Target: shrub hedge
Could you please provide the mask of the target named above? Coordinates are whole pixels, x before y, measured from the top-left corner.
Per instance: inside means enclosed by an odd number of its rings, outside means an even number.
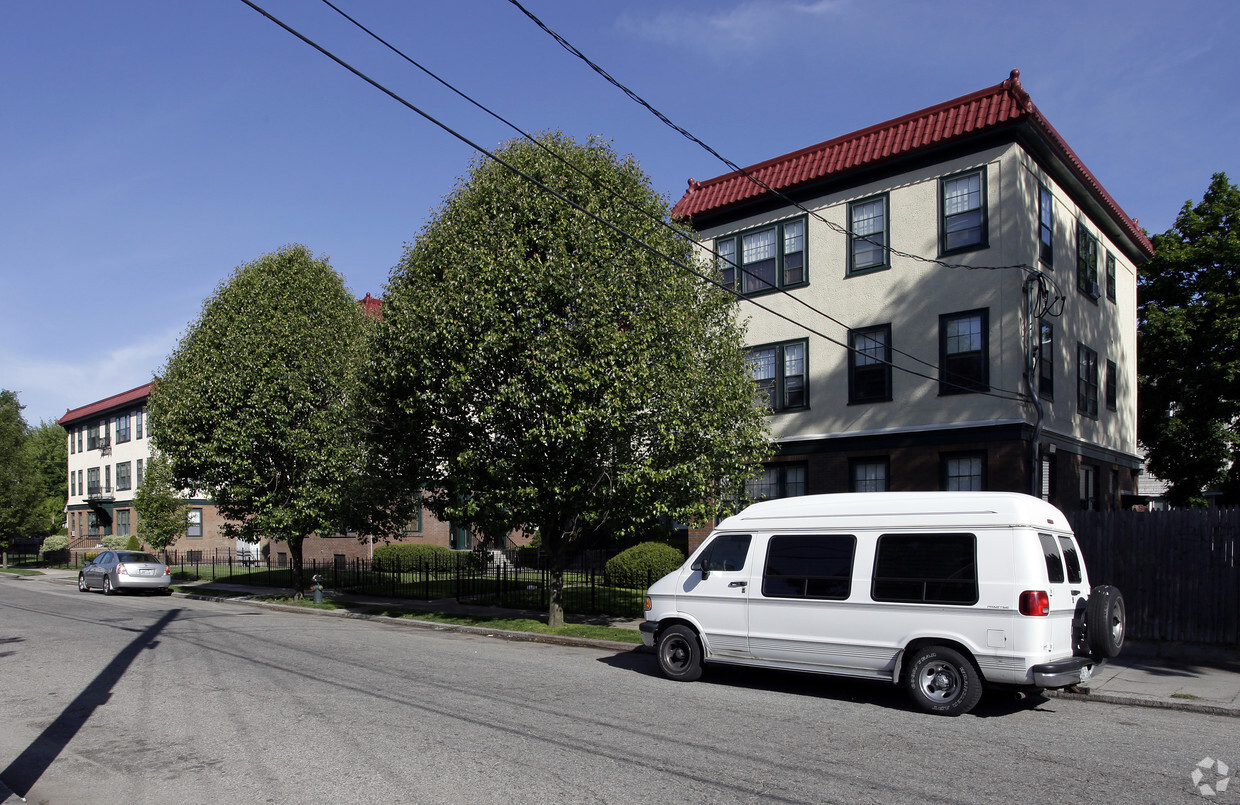
[[[604,569],[604,582],[611,586],[634,588],[641,588],[681,566],[685,559],[684,554],[678,549],[663,543],[653,542],[644,542],[625,550],[607,562]]]
[[[424,564],[436,565],[441,564],[454,564],[457,560],[458,552],[442,546],[420,543],[395,543],[375,546],[372,559],[372,568],[381,571],[395,571],[412,569]]]

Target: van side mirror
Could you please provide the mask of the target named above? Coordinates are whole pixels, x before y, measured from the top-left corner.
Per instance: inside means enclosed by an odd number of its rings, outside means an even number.
[[[707,563],[703,563],[701,569],[701,577],[703,581],[707,579],[710,573],[709,567]]]

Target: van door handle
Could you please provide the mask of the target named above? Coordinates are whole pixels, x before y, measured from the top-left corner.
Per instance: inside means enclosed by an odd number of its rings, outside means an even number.
[[[743,587],[747,586],[747,581],[734,581],[728,584],[729,588],[734,588]]]
[[[1075,596],[1079,596],[1082,592],[1079,590],[1074,590],[1071,590],[1071,595]]]

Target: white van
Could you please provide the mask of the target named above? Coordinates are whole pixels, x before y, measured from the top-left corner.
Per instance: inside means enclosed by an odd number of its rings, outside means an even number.
[[[1042,500],[1022,494],[977,492],[921,492],[815,495],[760,502],[723,521],[684,565],[649,587],[641,630],[645,645],[655,647],[661,671],[672,680],[697,680],[704,662],[732,663],[885,680],[904,685],[918,706],[932,713],[957,716],[974,708],[985,685],[1028,690],[1065,687],[1087,681],[1099,663],[1118,654],[1124,639],[1125,602],[1117,589],[1104,585],[1091,590],[1079,548],[1064,514]]]

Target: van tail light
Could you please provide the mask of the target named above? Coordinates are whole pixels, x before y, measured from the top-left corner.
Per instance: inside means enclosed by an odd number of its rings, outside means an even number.
[[[1022,615],[1029,616],[1048,616],[1050,612],[1049,594],[1045,591],[1025,591],[1020,594],[1019,605],[1019,610]]]

